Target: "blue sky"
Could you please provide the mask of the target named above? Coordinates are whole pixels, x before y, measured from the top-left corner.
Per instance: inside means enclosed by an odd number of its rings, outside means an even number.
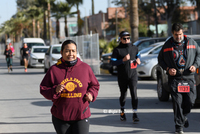
[[[0,24],[1,24],[7,20],[9,20],[12,16],[13,15],[17,12],[17,9],[16,0],[0,0]],[[107,12],[108,2],[108,0],[94,0],[95,4],[94,2],[95,10],[95,14],[99,12],[100,10],[104,12],[104,13]],[[86,13],[87,16],[91,14],[91,0],[83,0],[83,5],[80,6],[81,16],[82,17],[84,17]],[[115,5],[111,3],[110,5],[112,7],[116,7]],[[72,10],[75,11],[75,8]],[[110,0],[110,2],[113,1],[111,0]]]

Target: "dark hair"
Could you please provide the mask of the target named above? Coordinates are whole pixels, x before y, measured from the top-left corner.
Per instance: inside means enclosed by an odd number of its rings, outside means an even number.
[[[174,23],[172,26],[172,32],[176,31],[180,31],[182,29],[183,31],[183,27],[181,23]]]
[[[63,51],[65,46],[69,44],[75,44],[77,50],[77,44],[72,40],[65,40],[62,44],[61,51]]]

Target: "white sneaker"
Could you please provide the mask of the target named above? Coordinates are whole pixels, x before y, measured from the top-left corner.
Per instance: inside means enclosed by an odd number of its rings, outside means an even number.
[[[184,132],[182,131],[177,131],[179,132],[175,132],[175,134],[184,134]]]

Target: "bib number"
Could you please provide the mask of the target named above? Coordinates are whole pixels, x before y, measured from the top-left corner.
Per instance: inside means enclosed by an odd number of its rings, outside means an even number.
[[[137,68],[137,64],[136,61],[132,60],[130,60],[130,68],[133,69]]]
[[[190,91],[190,87],[188,83],[179,83],[177,89],[178,87],[178,92],[181,93],[189,93]]]

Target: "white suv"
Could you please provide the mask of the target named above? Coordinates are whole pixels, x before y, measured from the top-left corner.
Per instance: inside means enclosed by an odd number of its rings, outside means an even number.
[[[21,49],[22,48],[24,43],[26,43],[29,49],[31,49],[33,45],[34,46],[46,46],[46,45],[43,39],[39,38],[24,38],[22,41],[22,46],[20,49],[20,65],[23,65],[24,63],[23,59],[22,58],[22,54]]]

